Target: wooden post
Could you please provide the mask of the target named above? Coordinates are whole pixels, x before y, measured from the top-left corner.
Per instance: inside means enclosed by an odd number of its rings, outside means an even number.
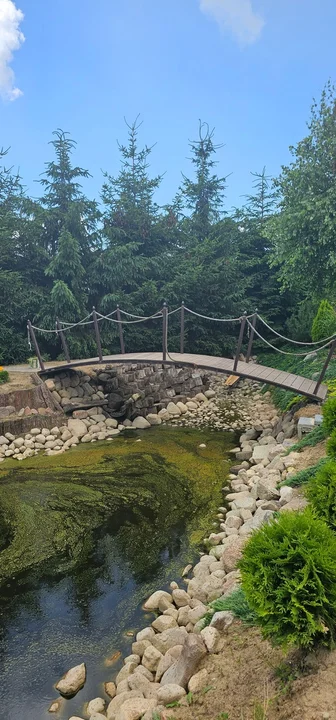
[[[249,362],[251,355],[253,342],[255,333],[255,329],[257,321],[257,310],[256,310],[253,316],[252,323],[251,322],[252,327],[250,327],[250,336],[249,341],[246,358],[246,363],[250,363]]]
[[[168,324],[168,310],[167,305],[165,302],[162,309],[163,321],[163,333],[162,346],[163,358],[163,362],[166,362],[167,354],[167,346]]]
[[[239,335],[237,348],[233,366],[233,371],[235,371],[237,367],[241,350],[243,339],[245,329],[246,321],[246,311],[241,319],[241,322],[240,331]]]
[[[116,311],[118,323],[119,331],[121,354],[125,354],[125,346],[124,341],[123,330],[119,305],[117,305],[117,311]]]
[[[97,346],[98,352],[99,362],[102,362],[103,359],[100,335],[99,327],[95,307],[93,307],[93,314],[92,312],[94,325]]]
[[[41,370],[43,371],[45,370],[45,366],[40,352],[39,346],[36,339],[35,333],[30,320],[28,320],[28,325],[27,323],[29,333],[34,345],[35,351],[38,358]]]
[[[319,378],[315,387],[314,392],[316,395],[323,380],[330,361],[335,350],[336,344],[336,340],[334,340],[331,345],[329,351],[328,355],[325,362]]]
[[[69,365],[71,361],[69,352],[66,340],[59,321],[59,318],[56,318],[56,327],[58,335],[60,336],[61,342],[66,360]]]
[[[182,302],[181,307],[181,319],[180,340],[180,353],[184,355],[184,339],[185,319],[185,306],[184,302]]]

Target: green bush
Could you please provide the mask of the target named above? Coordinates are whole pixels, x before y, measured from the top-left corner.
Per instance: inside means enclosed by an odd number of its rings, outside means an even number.
[[[3,384],[8,382],[9,380],[9,374],[8,372],[4,370],[0,370],[0,384]]]
[[[327,442],[327,453],[328,455],[336,460],[336,429],[334,430],[333,430],[330,437]]]
[[[315,476],[317,471],[322,467],[323,467],[328,460],[327,458],[323,458],[315,465],[307,468],[303,470],[299,471],[292,476],[281,482],[281,486],[299,487],[303,484],[308,482],[311,478]]]
[[[323,418],[323,425],[329,435],[336,427],[336,397],[329,397],[325,404],[324,404],[322,408]]]
[[[313,507],[317,515],[324,520],[332,530],[336,531],[336,464],[335,460],[330,460],[323,465],[309,481],[306,490],[306,495]]]
[[[296,443],[288,448],[287,455],[294,451],[299,451],[303,449],[308,446],[312,448],[327,438],[328,433],[324,425],[317,425],[312,431],[305,435]]]
[[[283,512],[278,518],[254,533],[244,549],[243,557],[239,564],[242,574],[242,585],[248,604],[257,615],[264,634],[276,644],[306,648],[310,647],[319,642],[330,643],[334,640],[336,628],[336,537],[323,521],[315,517],[311,509],[307,508],[302,512]]]
[[[225,611],[230,611],[239,619],[247,625],[253,625],[257,624],[257,618],[255,614],[248,605],[245,594],[241,588],[239,588],[231,593],[230,595],[217,599],[210,603],[210,608],[216,612]],[[209,625],[213,616],[213,612],[209,611],[204,617],[204,627]]]
[[[326,300],[322,300],[319,307],[316,315],[313,321],[311,334],[314,342],[317,342],[331,336],[336,333],[336,314],[331,304]]]

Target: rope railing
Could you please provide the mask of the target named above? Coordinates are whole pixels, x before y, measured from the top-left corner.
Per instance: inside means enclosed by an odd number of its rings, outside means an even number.
[[[137,315],[121,309],[119,306],[112,312],[105,314],[97,311],[94,307],[92,312],[77,322],[71,322],[56,320],[55,329],[43,328],[33,325],[28,319],[28,342],[30,347],[34,346],[42,372],[45,368],[36,336],[34,331],[49,335],[55,335],[60,339],[66,361],[70,366],[71,360],[65,334],[75,328],[93,326],[98,354],[98,360],[101,364],[104,360],[103,355],[100,331],[100,323],[105,322],[114,323],[118,328],[119,334],[121,357],[126,353],[123,331],[123,326],[139,325],[145,322],[151,321],[162,320],[162,363],[169,361],[176,363],[182,360],[184,355],[185,325],[185,312],[197,318],[211,322],[230,323],[240,323],[237,347],[233,359],[232,372],[245,375],[238,366],[245,335],[247,329],[248,343],[247,352],[242,359],[247,365],[250,361],[253,343],[255,336],[263,343],[273,351],[286,356],[299,357],[309,357],[329,347],[329,351],[315,389],[316,395],[321,384],[330,361],[336,348],[336,334],[317,342],[306,343],[287,338],[279,333],[267,323],[257,310],[252,314],[245,313],[239,317],[227,318],[212,317],[197,312],[187,307],[183,301],[180,306],[169,312],[165,302],[161,309],[149,316]],[[180,351],[175,358],[168,351],[168,319],[176,313],[180,313]],[[286,350],[278,347],[268,340],[256,327],[258,320],[276,337],[286,342],[301,346],[312,347],[312,351],[295,352]]]
[[[257,314],[258,319],[263,323],[265,327],[278,337],[286,342],[302,346],[316,346],[329,341],[336,339],[336,333],[326,338],[321,339],[320,341],[310,342],[305,342],[299,341],[286,337],[279,333],[267,323],[265,319],[261,315]]]
[[[275,346],[266,339],[257,331],[255,327],[254,328],[247,317],[247,322],[251,330],[253,330],[256,335],[268,346],[275,351],[282,354],[295,357],[309,357],[310,355],[314,355],[321,350],[326,348],[331,344],[332,340],[330,340],[325,344],[309,352],[296,353],[283,350]]]

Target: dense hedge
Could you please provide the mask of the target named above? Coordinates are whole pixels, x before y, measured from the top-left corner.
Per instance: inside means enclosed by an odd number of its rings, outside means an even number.
[[[248,604],[257,615],[265,636],[269,638],[276,644],[308,648],[319,642],[331,643],[335,639],[336,621],[336,537],[323,521],[315,517],[311,508],[298,513],[284,512],[280,516],[254,534],[246,545],[240,565],[242,576],[242,585]]]

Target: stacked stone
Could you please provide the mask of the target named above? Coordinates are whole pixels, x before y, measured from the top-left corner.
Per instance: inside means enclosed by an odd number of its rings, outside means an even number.
[[[105,400],[105,396],[102,385],[96,386],[92,381],[92,377],[80,371],[65,371],[58,374],[52,379],[47,379],[45,382],[53,397],[62,407],[66,407],[70,405],[75,405],[81,402],[90,402],[94,401]]]

